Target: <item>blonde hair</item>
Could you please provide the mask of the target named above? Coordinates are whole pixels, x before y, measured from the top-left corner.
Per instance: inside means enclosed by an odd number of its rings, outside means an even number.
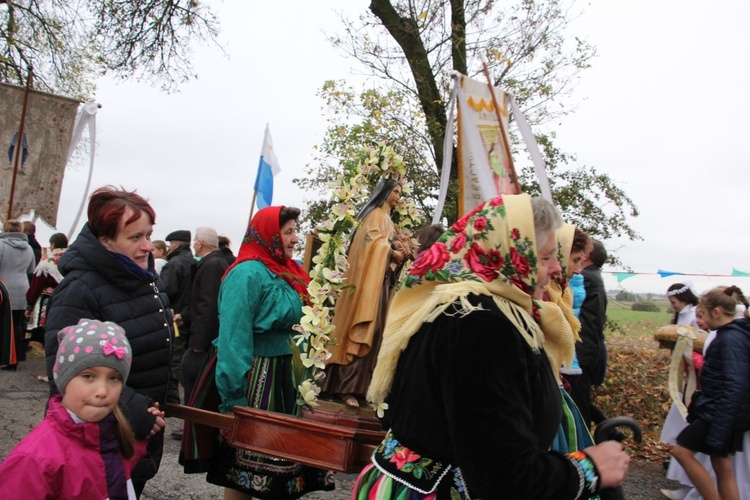
[[[118,405],[115,405],[113,412],[117,422],[117,427],[116,431],[121,453],[126,459],[130,459],[135,455],[136,445],[136,440],[134,432],[130,423]]]
[[[23,224],[15,219],[8,219],[3,225],[3,232],[22,232]]]
[[[161,251],[165,253],[166,253],[167,249],[167,247],[166,243],[162,240],[152,240],[151,245],[152,243],[152,246]]]
[[[737,305],[742,304],[748,307],[748,303],[742,291],[737,286],[718,286],[704,293],[700,299],[700,307],[707,311],[711,311],[718,307],[724,315],[734,317],[736,313]]]

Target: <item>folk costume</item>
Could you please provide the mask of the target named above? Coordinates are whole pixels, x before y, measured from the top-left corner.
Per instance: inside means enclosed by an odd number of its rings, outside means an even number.
[[[285,257],[280,230],[279,217],[282,206],[264,208],[255,214],[248,228],[235,263],[227,269],[219,291],[219,336],[214,342],[216,349],[215,382],[221,401],[218,409],[223,413],[231,412],[235,406],[245,406],[294,415],[298,414],[297,391],[292,368],[293,325],[298,324],[302,316],[303,298],[309,278],[303,268],[295,261]],[[207,479],[210,483],[234,489],[257,498],[297,498],[311,491],[335,489],[331,472],[231,447],[221,435],[218,446],[210,463]],[[193,395],[199,398],[204,389],[196,387]]]
[[[376,187],[367,203],[357,216],[362,222],[352,239],[347,256],[349,266],[344,277],[344,282],[347,287],[342,290],[336,303],[333,324],[335,328],[333,335],[335,341],[329,349],[333,356],[328,360],[322,392],[332,395],[353,395],[364,397],[370,382],[376,361],[392,291],[397,281],[401,267],[391,268],[392,245],[398,231],[391,219],[390,208],[386,204],[388,197],[398,184],[393,180],[382,179]]]
[[[49,252],[46,258],[40,261],[33,273],[29,288],[26,294],[27,304],[27,311],[31,313],[31,317],[27,321],[27,331],[31,332],[31,339],[37,341],[44,342],[44,327],[46,323],[46,318],[49,299],[57,285],[62,281],[63,277],[57,267],[60,257],[66,249],[62,248],[58,249],[56,248]]]
[[[569,266],[573,240],[575,232],[575,225],[565,224],[557,233],[558,260],[561,266],[561,271],[551,277],[550,283],[545,287],[544,299],[552,302],[559,307],[570,326],[570,330],[564,329],[554,336],[548,337],[545,346],[545,351],[550,352],[550,342],[558,344],[558,350],[565,352],[574,351],[574,343],[580,340],[578,335],[581,325],[576,316],[573,309],[574,296],[573,291],[568,285],[567,272]],[[563,418],[556,438],[551,449],[564,453],[572,452],[592,446],[594,443],[588,427],[584,422],[580,412],[570,396],[561,383],[559,388],[563,403]],[[549,357],[553,370],[557,370],[557,380],[561,381],[560,373],[564,371],[554,365],[560,361],[554,357]],[[571,365],[563,367],[569,371],[573,369]]]
[[[546,339],[568,324],[556,304],[532,300],[537,278],[537,252],[530,199],[527,195],[507,195],[486,202],[458,221],[416,262],[394,298],[368,397],[374,403],[388,402],[385,418],[391,429],[357,480],[353,499],[411,498],[420,499],[498,498],[586,498],[597,494],[598,477],[593,463],[582,453],[565,454],[549,451],[563,417],[560,393],[546,351]],[[572,351],[555,353],[563,363],[572,358]]]

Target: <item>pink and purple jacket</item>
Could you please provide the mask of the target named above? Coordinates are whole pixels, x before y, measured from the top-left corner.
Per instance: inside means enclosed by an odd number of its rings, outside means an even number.
[[[138,441],[135,456],[129,460],[122,456],[116,434],[116,419],[112,413],[99,423],[76,423],[62,404],[60,394],[51,397],[46,416],[11,452],[0,465],[0,491],[8,498],[50,499],[109,499],[114,500],[135,498],[130,476],[131,469],[145,453],[145,442]]]

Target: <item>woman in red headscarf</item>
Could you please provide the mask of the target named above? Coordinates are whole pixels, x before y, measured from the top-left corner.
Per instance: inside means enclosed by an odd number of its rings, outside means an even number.
[[[219,295],[220,332],[214,343],[217,349],[215,382],[221,401],[218,409],[223,413],[232,412],[234,406],[245,406],[289,414],[298,414],[297,393],[292,366],[293,325],[299,323],[309,278],[303,268],[292,258],[297,243],[296,225],[300,209],[276,206],[262,209],[252,218],[236,260],[224,276]],[[330,472],[231,447],[222,437],[207,477],[208,482],[226,487],[225,498],[297,498],[311,491],[334,489],[334,481]]]

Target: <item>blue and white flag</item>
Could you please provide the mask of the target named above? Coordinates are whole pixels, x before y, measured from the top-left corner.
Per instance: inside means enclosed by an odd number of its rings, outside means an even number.
[[[279,163],[275,154],[269,128],[267,123],[265,131],[256,180],[254,188],[257,193],[257,200],[256,204],[258,209],[261,209],[271,205],[273,196],[273,177],[277,175],[280,171]]]

